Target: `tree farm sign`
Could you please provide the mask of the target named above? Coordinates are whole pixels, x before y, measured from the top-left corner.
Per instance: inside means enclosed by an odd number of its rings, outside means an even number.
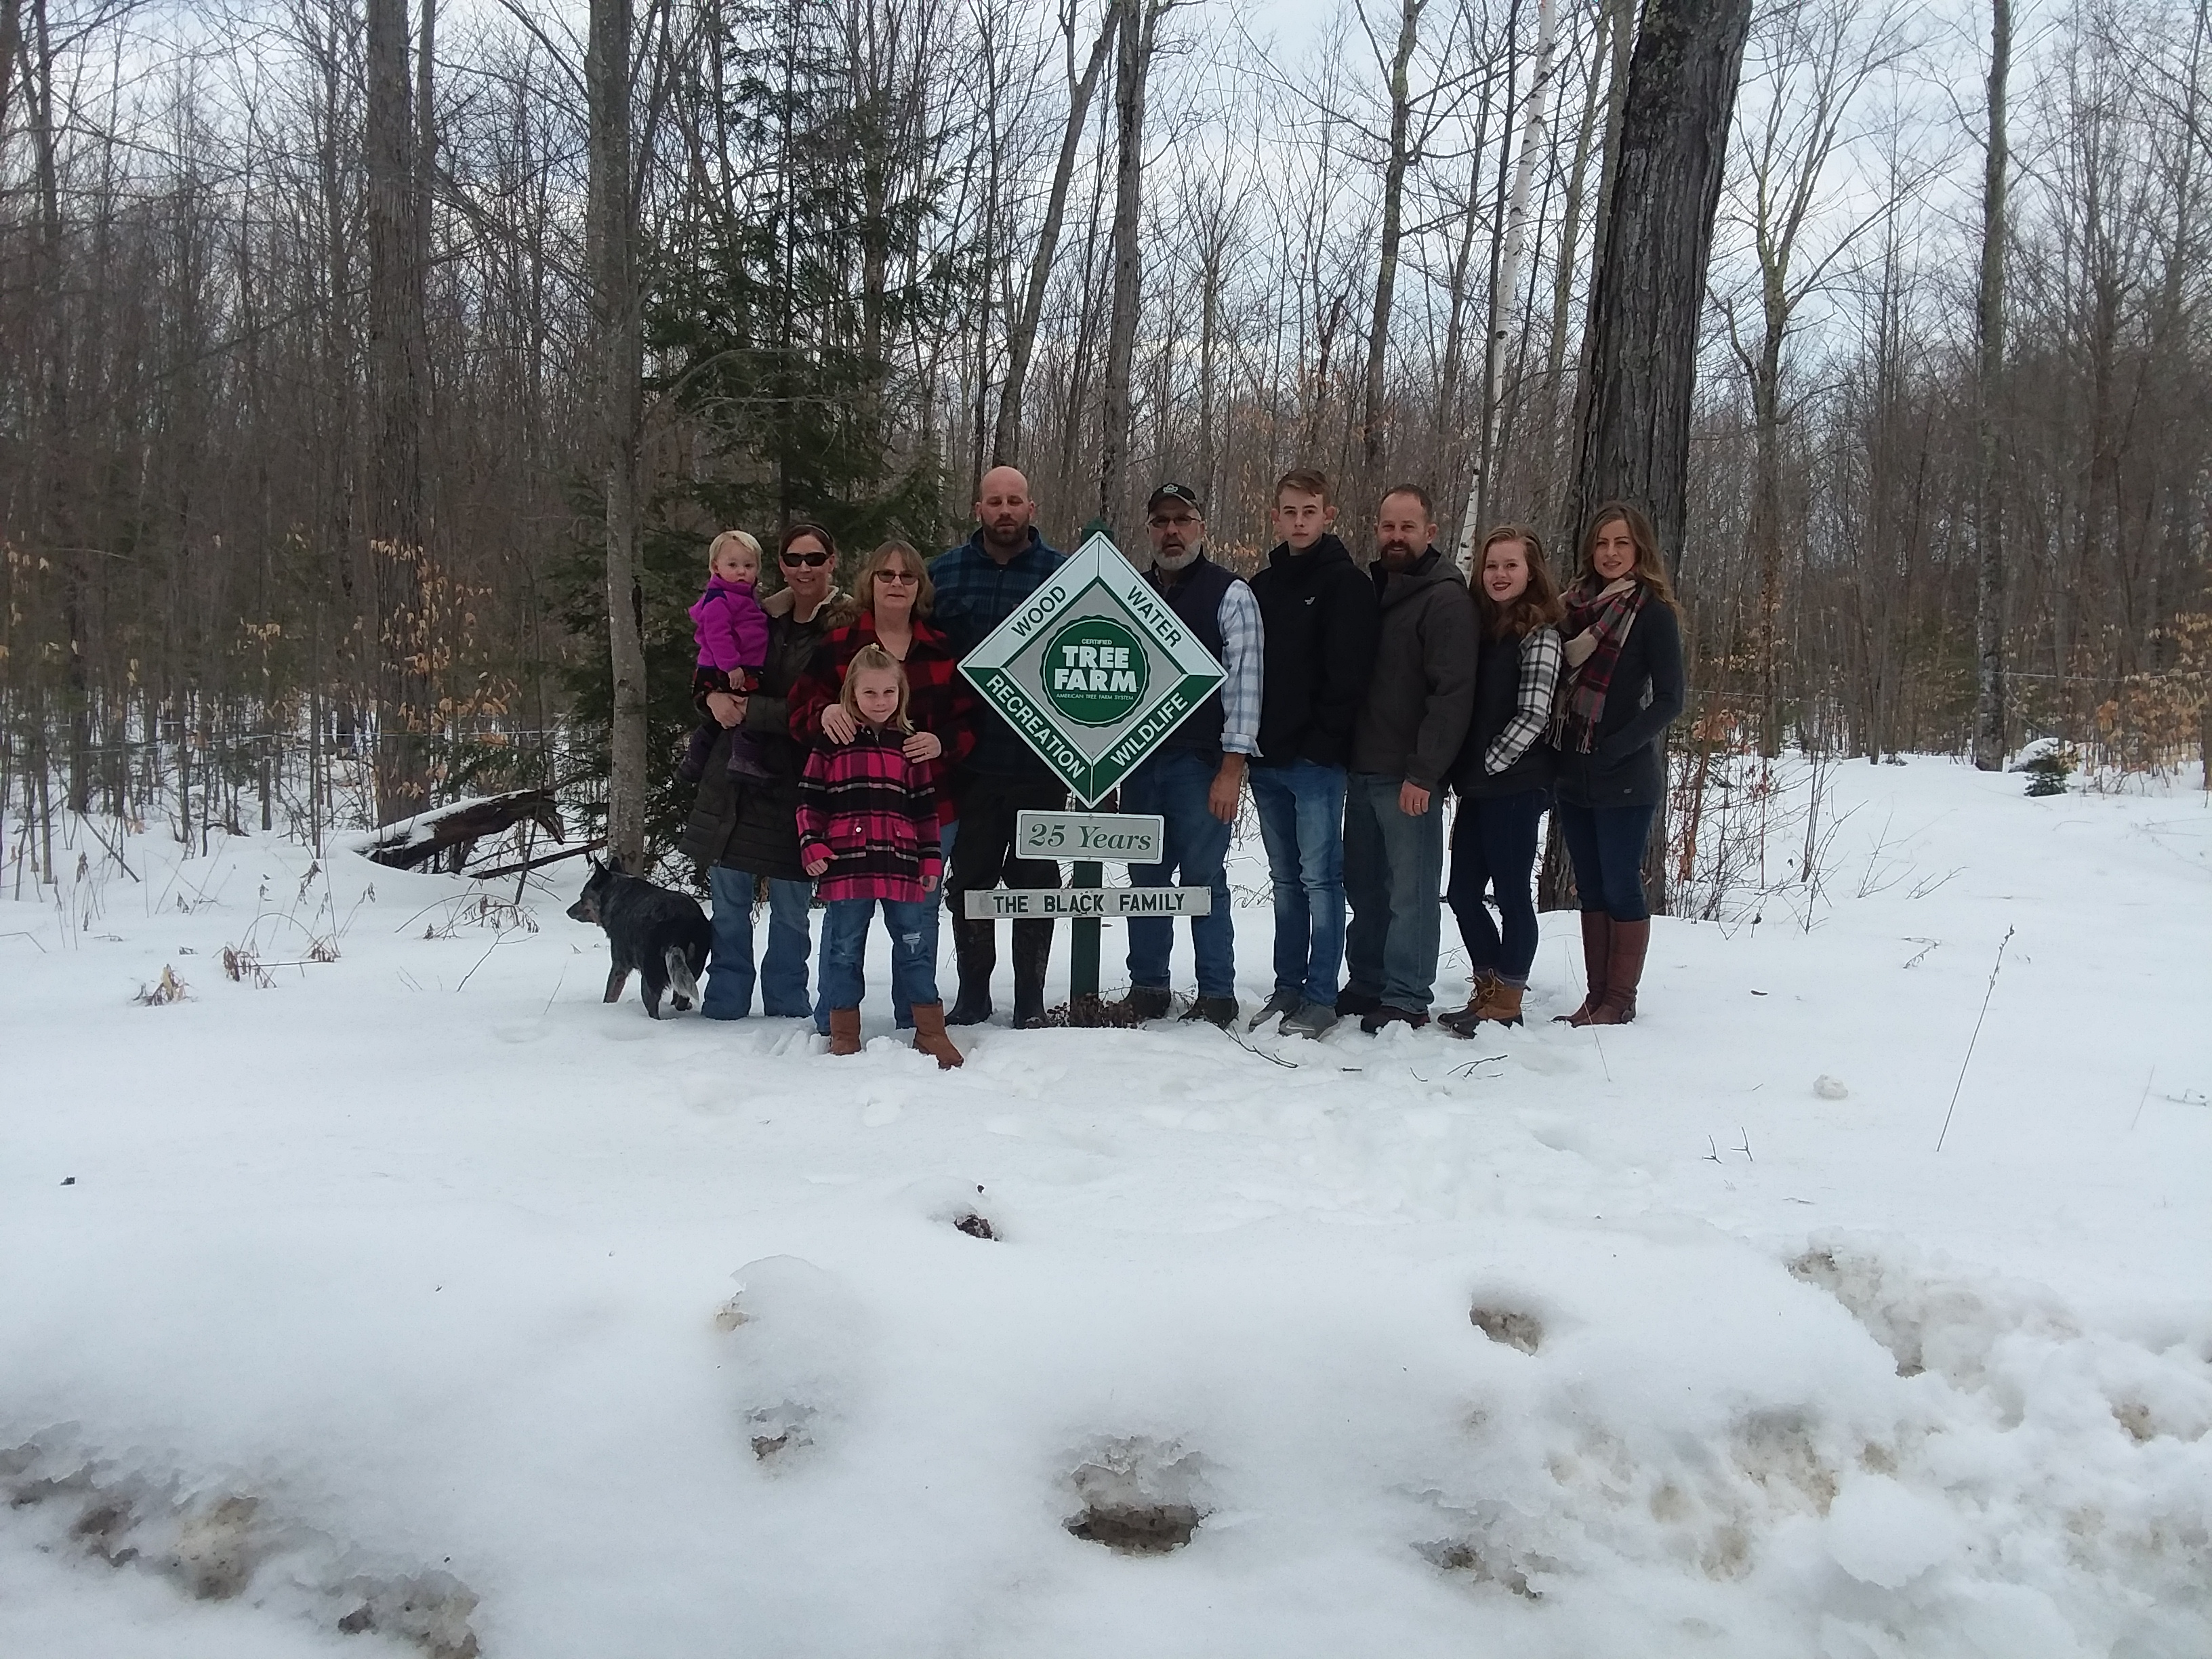
[[[1034,595],[962,661],[960,671],[1085,807],[1102,800],[1214,691],[1225,672],[1106,536],[1094,533]],[[1018,813],[1015,851],[1021,856],[1075,861],[1075,884],[1067,890],[993,890],[967,893],[964,913],[972,919],[1072,919],[1079,923],[1073,988],[1078,995],[1096,994],[1097,921],[1103,916],[1208,915],[1212,894],[1207,888],[1103,888],[1099,867],[1103,862],[1154,863],[1162,856],[1164,824],[1158,816],[1025,812]]]
[[[960,671],[1086,807],[1103,799],[1222,683],[1225,672],[1146,580],[1103,534],[1094,534],[1014,613],[963,660]]]

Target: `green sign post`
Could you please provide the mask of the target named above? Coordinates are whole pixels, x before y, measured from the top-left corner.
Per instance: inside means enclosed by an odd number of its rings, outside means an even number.
[[[1094,534],[1015,612],[961,662],[962,673],[1086,807],[1097,805],[1216,690],[1225,672],[1104,534]],[[1074,917],[1070,983],[1079,1024],[1097,1014],[1099,978],[1099,921],[1092,911]],[[1073,866],[1073,887],[1095,890],[1103,884],[1103,861],[1078,859]],[[993,894],[969,895],[969,915],[991,916]]]

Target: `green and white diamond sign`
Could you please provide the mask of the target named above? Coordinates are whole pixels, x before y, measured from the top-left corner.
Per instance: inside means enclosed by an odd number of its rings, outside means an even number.
[[[1102,799],[1205,701],[1226,677],[1223,669],[1151,585],[1103,534],[1094,534],[1013,614],[961,661],[960,671],[1085,806]]]

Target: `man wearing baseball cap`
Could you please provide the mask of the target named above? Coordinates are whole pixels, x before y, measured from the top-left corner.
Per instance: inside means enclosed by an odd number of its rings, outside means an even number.
[[[1119,802],[1123,811],[1160,815],[1165,832],[1161,863],[1131,867],[1132,884],[1208,886],[1212,893],[1211,914],[1190,919],[1198,996],[1183,1017],[1227,1027],[1237,1018],[1233,927],[1224,864],[1249,757],[1256,753],[1262,690],[1263,635],[1259,606],[1248,584],[1204,552],[1204,509],[1197,494],[1185,484],[1165,482],[1148,499],[1146,526],[1154,559],[1148,578],[1181,621],[1227,671],[1224,683],[1121,783]],[[1123,1007],[1139,1019],[1162,1018],[1170,1010],[1170,968],[1174,923],[1167,917],[1132,916],[1127,920],[1129,993]]]

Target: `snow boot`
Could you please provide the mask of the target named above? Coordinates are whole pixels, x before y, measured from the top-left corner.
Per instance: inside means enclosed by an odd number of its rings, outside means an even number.
[[[1015,996],[1012,1024],[1017,1030],[1032,1029],[1042,1025],[1044,1012],[1044,984],[1054,927],[1050,921],[1024,921],[1012,923]]]
[[[1117,1007],[1119,1012],[1137,1021],[1146,1021],[1165,1018],[1171,1012],[1172,1000],[1170,989],[1133,985]]]
[[[1580,1006],[1570,1014],[1553,1017],[1555,1023],[1566,1023],[1577,1027],[1590,1024],[1595,1009],[1604,999],[1614,923],[1605,911],[1584,909],[1580,914],[1587,982],[1586,996]]]
[[[1241,1010],[1235,996],[1210,997],[1200,994],[1181,1017],[1181,1023],[1206,1022],[1226,1030],[1235,1023]]]
[[[1455,1036],[1462,1037],[1473,1036],[1477,1024],[1483,1018],[1482,1006],[1490,996],[1492,986],[1496,983],[1496,975],[1491,969],[1484,969],[1476,971],[1470,987],[1468,1000],[1465,1008],[1439,1015],[1436,1020],[1438,1024]]]
[[[944,1006],[941,1001],[926,1005],[915,1005],[911,1010],[915,1023],[914,1048],[935,1058],[939,1069],[955,1069],[963,1065],[963,1057],[946,1034]]]
[[[1387,1026],[1402,1024],[1413,1030],[1419,1030],[1429,1023],[1429,1017],[1425,1010],[1407,1010],[1393,1005],[1378,1003],[1376,1006],[1360,1018],[1360,1030],[1370,1036],[1379,1035]]]
[[[949,1024],[963,1026],[981,1024],[989,1019],[994,1011],[991,986],[996,963],[994,921],[956,916],[952,923],[959,986],[956,1004],[946,1018]]]
[[[1507,981],[1494,975],[1490,976],[1476,1011],[1477,1021],[1490,1021],[1504,1025],[1516,1026],[1522,1024],[1522,1002],[1525,986]]]
[[[1302,988],[1276,988],[1263,1008],[1248,1023],[1248,1031],[1255,1031],[1269,1019],[1279,1015],[1286,1018],[1297,1013],[1305,1000]]]
[[[1648,918],[1632,922],[1613,922],[1611,932],[1611,945],[1604,997],[1592,1010],[1588,1023],[1596,1024],[1631,1023],[1635,1018],[1637,993],[1647,952],[1650,925]]]
[[[835,1055],[848,1055],[861,1053],[860,1010],[856,1007],[848,1008],[832,1008],[830,1012],[830,1054]]]

